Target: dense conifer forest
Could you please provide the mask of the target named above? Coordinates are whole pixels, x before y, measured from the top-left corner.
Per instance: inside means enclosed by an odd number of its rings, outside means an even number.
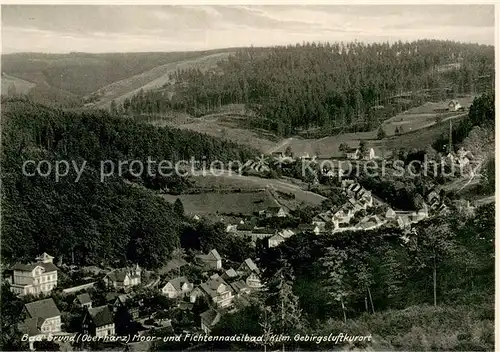
[[[240,50],[226,61],[220,62],[217,69],[202,72],[198,69],[180,70],[171,76],[171,80],[163,89],[146,92],[142,91],[123,102],[123,110],[133,113],[161,113],[172,109],[186,111],[195,116],[199,116],[215,111],[223,105],[235,103],[244,104],[260,116],[252,121],[254,126],[267,129],[284,136],[313,127],[328,127],[338,131],[362,131],[375,129],[382,120],[412,106],[416,106],[429,99],[440,99],[466,94],[484,92],[492,88],[494,63],[494,50],[492,46],[459,43],[449,41],[419,40],[421,41],[373,44],[352,43],[309,43],[269,48],[248,48]]]
[[[140,178],[125,170],[121,175],[117,170],[102,183],[100,179],[101,161],[109,160],[113,162],[139,160],[146,166],[148,157],[155,161],[168,160],[172,161],[196,159],[217,160],[247,160],[255,152],[231,142],[218,140],[198,133],[156,127],[110,116],[105,110],[81,113],[51,108],[17,99],[2,102],[2,257],[5,262],[24,259],[29,260],[44,251],[64,256],[70,262],[82,264],[121,264],[131,261],[149,267],[159,266],[179,244],[182,220],[169,203],[148,190],[167,187],[174,191],[182,188],[189,178],[179,176],[165,177],[148,175],[145,169]],[[48,177],[22,175],[23,163],[28,160],[39,161],[46,160],[51,164],[52,172]],[[65,160],[71,165],[68,175],[57,181],[54,177],[55,162]],[[76,182],[77,173],[73,167],[73,163],[80,168],[86,162],[81,178]],[[26,168],[30,173],[34,172],[34,164]],[[131,183],[140,184],[145,187],[134,187]],[[47,163],[40,169],[47,172]]]

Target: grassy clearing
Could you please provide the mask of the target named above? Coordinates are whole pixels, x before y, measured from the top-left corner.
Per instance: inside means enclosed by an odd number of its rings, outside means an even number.
[[[270,206],[276,206],[277,204],[272,196],[268,192],[262,191],[263,192],[241,193],[220,193],[214,192],[198,194],[188,194],[176,196],[174,195],[162,195],[166,200],[173,202],[177,199],[181,200],[184,206],[186,213],[204,215],[219,213],[217,214],[229,214],[246,216],[251,215],[257,211],[266,209]]]
[[[142,73],[113,83],[101,89],[103,96],[95,107],[104,108],[108,106],[113,99],[118,103],[122,103],[124,99],[138,93],[141,89],[148,90],[159,88],[169,81],[169,75],[179,69],[198,68],[202,70],[206,70],[216,66],[217,62],[227,58],[232,52],[225,52],[205,55],[198,58],[190,59],[164,64]]]
[[[435,122],[437,118],[445,119],[458,114],[455,112],[448,112],[440,113],[435,110],[447,109],[448,100],[436,103],[429,102],[399,114],[385,121],[382,126],[388,136],[395,135],[395,128],[403,128],[405,132],[410,132],[427,127]],[[458,98],[459,103],[466,109],[468,109],[472,103],[474,98],[472,95],[468,97]]]
[[[19,78],[2,73],[1,82],[1,91],[5,94],[8,92],[10,87],[14,87],[17,94],[25,94],[29,92],[33,88],[37,85],[36,84]]]

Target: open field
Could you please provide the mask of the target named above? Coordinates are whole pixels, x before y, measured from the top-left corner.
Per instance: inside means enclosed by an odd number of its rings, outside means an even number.
[[[277,137],[267,131],[248,128],[246,119],[252,117],[243,115],[241,110],[241,106],[231,106],[231,112],[223,111],[219,113],[204,116],[199,118],[195,118],[183,113],[177,114],[171,119],[157,121],[153,123],[160,126],[164,125],[193,131],[206,134],[223,139],[230,140],[265,152],[276,145]]]
[[[173,202],[177,199],[181,200],[184,206],[186,213],[202,215],[218,213],[219,214],[232,214],[236,215],[241,214],[246,216],[251,215],[255,212],[266,209],[266,207],[279,205],[267,191],[261,192],[237,193],[216,193],[216,192],[197,194],[178,195],[162,195],[166,200]]]
[[[401,148],[420,148],[432,143],[443,133],[447,131],[450,119],[458,121],[467,115],[467,112],[450,112],[442,113],[439,123],[437,123],[435,109],[443,109],[447,107],[448,100],[437,103],[426,103],[390,118],[382,123],[387,136],[384,140],[377,140],[377,129],[371,131],[354,133],[347,133],[315,139],[306,139],[299,137],[291,137],[279,140],[276,136],[266,131],[247,128],[244,120],[253,117],[245,113],[243,105],[233,105],[218,113],[204,116],[199,118],[193,118],[187,114],[179,113],[169,119],[152,122],[157,125],[167,125],[190,130],[233,141],[250,146],[267,154],[275,152],[284,152],[289,146],[295,156],[310,155],[316,155],[321,158],[340,157],[339,146],[343,143],[356,148],[361,140],[365,140],[368,146],[375,149],[376,155],[380,155]],[[467,109],[471,104],[474,97],[456,99]],[[395,130],[398,126],[403,127],[404,133],[395,136]]]
[[[233,188],[252,189],[269,189],[276,191],[293,194],[297,202],[303,202],[312,205],[318,205],[327,198],[315,193],[307,191],[302,188],[305,184],[299,184],[291,183],[281,179],[268,179],[252,176],[240,176],[235,173],[231,174],[227,171],[219,176],[201,176],[193,177],[195,183],[201,187],[214,187],[216,185],[221,188],[225,187],[233,189]]]
[[[338,147],[343,143],[347,143],[350,147],[357,147],[362,139],[366,141],[367,147],[374,148],[376,156],[391,152],[393,149],[408,148],[406,149],[418,148],[422,148],[429,144],[431,144],[442,134],[447,132],[449,128],[449,124],[448,120],[444,120],[438,124],[432,123],[432,125],[396,136],[392,136],[381,140],[375,139],[375,132],[352,133],[326,137],[319,139],[309,140],[294,138],[287,139],[285,143],[280,143],[278,148],[271,148],[271,151],[284,152],[289,145],[294,155],[300,156],[304,154],[315,155],[321,158],[335,158],[343,156]],[[458,120],[467,114],[456,115],[455,120]]]
[[[348,133],[316,139],[305,139],[294,137],[283,140],[266,151],[269,152],[284,152],[289,146],[293,153],[298,156],[306,154],[313,155],[317,155],[322,158],[339,157],[343,154],[339,152],[339,146],[344,143],[352,147],[358,147],[360,140],[366,140],[367,146],[375,149],[376,155],[380,155],[395,149],[405,148],[409,149],[416,148],[421,148],[433,143],[441,134],[447,132],[449,125],[449,120],[458,121],[467,115],[467,112],[453,112],[442,114],[442,120],[437,124],[434,109],[446,108],[447,104],[447,100],[439,103],[427,103],[413,109],[407,111],[385,121],[383,127],[388,137],[381,140],[377,140],[377,130],[357,133]],[[471,105],[473,97],[456,99],[467,109]],[[396,136],[394,132],[397,126],[404,126],[404,133]]]
[[[33,83],[13,76],[2,73],[1,82],[1,90],[4,94],[8,92],[10,87],[14,87],[16,94],[25,94],[29,92],[33,88],[37,85]]]
[[[215,190],[198,194],[160,195],[172,203],[178,198],[183,202],[185,210],[188,214],[197,214],[201,215],[220,214],[248,215],[271,206],[282,205],[289,209],[294,209],[302,203],[317,207],[326,197],[302,189],[303,184],[296,180],[297,184],[278,179],[268,179],[252,176],[242,176],[221,171],[219,176],[212,175],[202,176],[192,175],[195,182],[194,189],[204,190],[209,189]],[[294,199],[285,199],[279,192],[293,195]],[[235,192],[238,188],[245,191]]]
[[[443,101],[438,103],[428,102],[422,105],[401,113],[385,121],[382,125],[382,127],[388,136],[395,135],[395,128],[403,128],[404,132],[409,132],[417,130],[433,124],[438,116],[442,119],[445,119],[457,115],[457,112],[449,112],[439,113],[435,111],[441,109],[446,109],[448,101]],[[467,110],[473,102],[474,96],[462,98],[457,99],[462,107],[463,107]]]

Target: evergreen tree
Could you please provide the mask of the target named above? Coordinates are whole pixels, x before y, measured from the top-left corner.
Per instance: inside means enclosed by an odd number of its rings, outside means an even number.
[[[279,268],[268,284],[268,297],[267,301],[271,309],[271,319],[275,332],[279,332],[284,335],[290,335],[302,332],[304,327],[298,298],[293,291],[293,282],[294,276],[292,268],[286,260],[280,260]],[[282,347],[285,348],[283,343]]]
[[[380,126],[377,132],[377,139],[381,140],[382,139],[386,138],[387,135],[386,134],[383,128],[381,127],[383,126]]]
[[[184,211],[184,207],[182,201],[178,198],[177,198],[174,203],[174,211],[179,217],[183,217],[185,213]]]
[[[331,298],[340,303],[345,324],[347,322],[346,301],[350,294],[350,290],[347,284],[347,279],[346,277],[347,271],[344,265],[347,260],[347,254],[344,250],[340,250],[333,247],[327,247],[325,256],[321,260],[324,270],[323,272],[326,278],[326,287]]]

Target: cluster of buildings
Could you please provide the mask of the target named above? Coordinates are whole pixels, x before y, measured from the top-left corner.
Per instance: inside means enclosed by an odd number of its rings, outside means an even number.
[[[154,285],[162,295],[177,302],[182,309],[192,309],[197,300],[204,299],[211,307],[200,315],[201,329],[207,333],[215,325],[222,315],[235,310],[234,302],[238,298],[244,305],[245,297],[262,288],[261,271],[250,257],[238,265],[228,268],[222,268],[222,258],[214,248],[209,253],[196,255],[194,264],[203,269],[204,275],[212,274],[208,279],[197,284],[182,275],[172,276],[172,269],[162,282],[159,278]],[[62,331],[61,312],[50,294],[58,285],[57,273],[62,270],[53,264],[53,257],[44,252],[33,264],[15,264],[12,268],[12,277],[8,279],[12,292],[19,296],[32,295],[44,298],[25,304],[19,325],[20,330],[29,336],[29,348],[34,350],[34,343],[48,336],[66,335],[70,336],[76,334]],[[76,295],[71,305],[81,308],[84,313],[81,324],[81,333],[97,337],[115,336],[118,312],[125,311],[131,319],[139,321],[139,307],[128,304],[134,296],[133,287],[144,286],[143,271],[137,264],[133,268],[116,269],[107,273],[102,280],[108,292],[105,297],[106,303],[96,306],[90,294],[85,291],[86,285],[76,287],[80,292],[74,290],[66,291]],[[176,270],[190,263],[183,261],[180,265],[174,265]]]
[[[375,152],[373,148],[369,148],[365,151],[364,151],[359,147],[355,148],[346,148],[344,151],[344,156],[346,159],[355,160],[371,160],[376,158]]]
[[[428,218],[431,211],[441,212],[447,209],[440,196],[435,190],[430,190],[425,196],[417,195],[415,201],[418,210],[414,211],[409,211],[395,210],[389,207],[372,195],[370,191],[365,190],[360,184],[350,180],[343,180],[341,187],[343,192],[349,200],[339,208],[334,208],[316,215],[313,219],[312,224],[314,233],[336,233],[346,231],[363,231],[372,230],[383,226],[388,227],[392,227],[407,230],[411,229],[411,225]],[[356,216],[363,210],[363,216]]]
[[[456,153],[452,152],[449,153],[446,157],[444,161],[448,166],[455,166],[460,168],[461,169],[465,167],[470,164],[473,159],[474,161],[474,157],[471,152],[466,150],[462,147]]]

